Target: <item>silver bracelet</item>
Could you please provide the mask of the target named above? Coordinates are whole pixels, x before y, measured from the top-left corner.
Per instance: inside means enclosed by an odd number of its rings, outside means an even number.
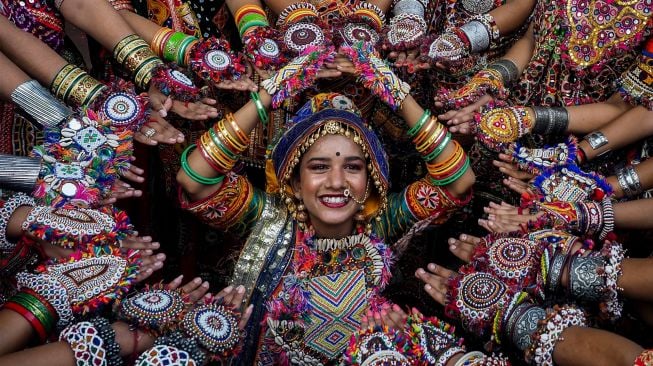
[[[586,135],[584,139],[589,143],[593,150],[596,150],[604,146],[609,142],[606,136],[600,131],[596,131]]]
[[[514,62],[508,59],[501,59],[494,62],[486,68],[491,69],[498,71],[501,75],[502,81],[504,85],[515,81],[520,77],[518,68]]]
[[[42,160],[39,158],[0,154],[0,188],[19,192],[30,193],[34,190],[41,168]]]
[[[505,329],[507,333],[507,338],[512,340],[513,344],[519,349],[523,351],[531,347],[532,343],[532,335],[537,331],[539,322],[546,317],[546,311],[542,308],[529,303],[522,303],[516,307],[507,322],[507,325]]]
[[[22,193],[17,193],[9,198],[0,209],[0,251],[5,253],[13,251],[15,245],[7,240],[6,233],[7,227],[10,219],[16,209],[22,206],[35,206],[35,201],[33,198]]]
[[[417,15],[424,19],[425,15],[425,11],[426,7],[425,4],[417,0],[402,0],[395,3],[393,9],[393,13],[396,17],[396,15],[408,13]]]
[[[491,35],[483,24],[483,23],[477,20],[475,20],[467,23],[460,27],[461,31],[466,35],[469,41],[470,45],[470,53],[478,53],[488,49],[490,45]]]
[[[565,264],[567,260],[568,254],[561,250],[558,250],[554,255],[548,270],[547,281],[547,290],[552,293],[556,293],[558,291],[561,281],[564,264]]]
[[[57,99],[46,89],[35,80],[30,80],[18,86],[11,94],[12,101],[35,119],[35,121],[44,127],[56,127],[69,116],[73,114],[73,111]]]
[[[596,301],[601,298],[602,290],[605,286],[605,280],[599,273],[600,269],[604,267],[606,261],[601,257],[590,257],[574,256],[571,260],[569,275],[569,291],[575,299],[589,301]]]
[[[569,124],[569,120],[568,111],[563,107],[548,107],[534,106],[532,108],[534,112],[535,122],[532,131],[534,134],[551,135],[561,135],[566,132]]]
[[[617,177],[618,183],[623,191],[625,196],[629,197],[633,197],[638,195],[643,192],[643,188],[640,181],[638,174],[633,166],[627,166],[617,172]]]

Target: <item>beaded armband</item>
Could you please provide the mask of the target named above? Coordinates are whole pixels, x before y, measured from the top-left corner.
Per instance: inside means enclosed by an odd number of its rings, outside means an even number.
[[[569,136],[566,141],[553,145],[546,145],[541,148],[537,148],[531,149],[524,146],[519,142],[515,143],[512,155],[515,160],[522,169],[536,175],[548,169],[552,169],[556,167],[574,165],[577,154],[577,141],[573,136]]]
[[[34,291],[45,299],[56,311],[59,318],[58,327],[63,327],[70,323],[74,316],[87,314],[115,301],[125,295],[135,280],[140,262],[140,256],[130,250],[123,254],[120,249],[90,245],[83,250],[77,251],[69,257],[38,266],[34,273],[21,272],[16,275],[17,286],[20,290],[24,288]]]
[[[342,46],[340,51],[347,55],[352,61],[358,73],[358,80],[368,89],[388,105],[393,110],[400,108],[403,101],[410,92],[410,86],[405,82],[396,76],[394,72],[387,66],[374,50],[372,43],[365,43],[359,42],[353,46]]]
[[[152,52],[152,51],[147,43],[136,34],[132,34],[124,38],[115,45],[112,53],[115,60],[129,72],[133,76],[135,84],[140,88],[144,90],[148,88],[150,82],[153,75],[153,70],[163,62]]]
[[[34,206],[35,202],[33,198],[22,193],[16,193],[3,202],[0,208],[0,249],[3,253],[12,252],[17,245],[8,241],[6,236],[7,228],[10,219],[16,209],[22,206]]]
[[[353,12],[347,17],[338,22],[334,25],[334,29],[339,29],[339,31],[334,33],[335,45],[346,45],[351,46],[360,42],[369,43],[374,47],[381,40],[379,35],[385,21],[385,16],[381,10],[377,6],[367,2],[361,2],[353,8]]]
[[[531,347],[525,351],[525,357],[527,362],[535,365],[550,366],[554,366],[553,357],[553,351],[555,346],[558,341],[562,341],[561,335],[564,330],[572,326],[587,326],[586,318],[582,310],[570,306],[558,307],[557,305],[547,313],[545,319],[539,321],[539,325],[536,332],[532,336],[533,341]]]
[[[612,194],[612,188],[603,177],[595,173],[587,173],[583,171],[575,165],[566,165],[562,166],[557,166],[552,169],[547,169],[535,178],[533,185],[543,196],[546,201],[556,201],[579,202],[592,199],[600,201],[607,195]]]
[[[237,80],[245,73],[246,69],[242,55],[232,52],[228,42],[214,37],[210,37],[198,43],[193,49],[191,55],[189,64],[191,69],[200,79],[213,84],[218,84],[225,80]]]
[[[63,341],[69,344],[74,354],[76,361],[76,365],[101,365],[105,364],[110,365],[120,366],[124,364],[120,354],[120,347],[115,339],[115,331],[112,329],[108,320],[100,317],[96,317],[86,321],[76,323],[68,326],[59,334],[59,341]]]
[[[462,338],[456,337],[454,333],[455,327],[435,317],[425,318],[422,314],[414,313],[408,317],[405,330],[406,334],[413,344],[411,348],[419,350],[417,357],[423,363],[429,365],[445,365],[453,356],[465,352],[464,341]]]
[[[46,206],[35,206],[22,224],[22,229],[31,236],[57,246],[68,249],[74,249],[91,245],[115,245],[120,240],[133,233],[133,228],[126,213],[120,209],[110,206],[103,206],[96,210],[83,208],[57,208]]]
[[[237,354],[240,350],[240,343],[242,335],[238,325],[241,314],[233,307],[222,304],[221,299],[211,298],[204,298],[202,303],[195,306],[188,311],[179,325],[185,335],[197,341],[200,346],[204,348],[209,358],[215,360],[229,357]]]
[[[487,68],[480,71],[471,78],[469,82],[459,89],[450,94],[446,89],[441,89],[437,94],[435,98],[437,102],[444,104],[446,108],[450,110],[454,109],[458,110],[477,101],[478,99],[487,94],[492,95],[495,99],[497,106],[506,105],[503,100],[507,98],[509,91],[505,88],[502,73],[492,68]]]
[[[426,35],[427,26],[423,16],[412,13],[401,13],[396,15],[391,19],[389,24],[383,30],[383,42],[384,46],[391,50],[398,51],[406,51],[412,49],[417,48],[421,45],[422,39]]]
[[[246,54],[249,59],[257,68],[270,71],[276,70],[288,61],[287,56],[280,46],[281,40],[281,34],[276,30],[268,26],[266,27],[258,27],[247,33],[243,37],[243,42]]]
[[[314,5],[307,2],[301,2],[297,3],[294,3],[288,6],[280,12],[276,22],[277,28],[283,27],[291,23],[300,21],[307,18],[311,20],[317,18],[318,14],[317,10]]]
[[[106,86],[90,76],[87,72],[76,66],[71,64],[67,64],[57,73],[50,85],[50,91],[59,99],[63,101],[67,104],[75,107],[86,106],[91,103],[94,99],[101,95]]]
[[[649,110],[653,110],[653,38],[649,38],[646,43],[644,48],[636,63],[617,80],[619,87],[619,91],[623,99],[633,105],[641,105]]]
[[[525,107],[508,107],[506,108],[496,108],[484,114],[475,114],[474,118],[477,125],[477,139],[492,151],[501,152],[505,151],[509,144],[515,142],[522,136],[530,131],[533,125],[533,118]]]
[[[178,332],[174,332],[166,336],[160,337],[154,342],[154,346],[141,354],[134,363],[135,366],[152,366],[167,365],[188,366],[199,366],[204,364],[206,357],[195,340],[187,338]]]
[[[200,100],[200,89],[196,87],[191,79],[184,73],[174,65],[169,65],[161,64],[152,71],[153,76],[152,81],[153,85],[163,94],[167,96],[171,96],[174,100],[185,102],[194,102]]]
[[[117,317],[121,320],[146,331],[155,336],[158,336],[176,328],[180,320],[190,304],[188,297],[182,294],[181,290],[167,290],[163,284],[159,283],[151,286],[147,285],[144,289],[138,292],[134,295],[125,299],[121,302]]]

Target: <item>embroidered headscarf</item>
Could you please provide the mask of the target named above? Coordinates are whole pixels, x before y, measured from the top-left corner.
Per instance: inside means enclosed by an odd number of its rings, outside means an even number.
[[[378,138],[372,130],[367,127],[362,118],[360,112],[349,98],[337,93],[323,93],[315,96],[301,108],[292,120],[288,129],[280,139],[272,153],[275,177],[278,185],[278,192],[285,198],[287,203],[291,203],[294,193],[289,183],[293,177],[293,173],[303,154],[321,137],[327,135],[341,135],[350,139],[360,147],[367,162],[369,179],[375,188],[365,202],[363,213],[366,220],[376,216],[387,207],[387,192],[389,188],[389,169],[387,156]]]

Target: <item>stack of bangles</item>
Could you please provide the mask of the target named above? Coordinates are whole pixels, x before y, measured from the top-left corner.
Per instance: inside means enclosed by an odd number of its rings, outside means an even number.
[[[249,31],[257,27],[264,27],[269,26],[269,22],[267,20],[267,16],[264,10],[260,6],[253,4],[249,4],[239,8],[234,15],[235,22],[238,28],[241,38]]]
[[[436,118],[432,116],[430,111],[426,110],[416,125],[412,129],[408,131],[408,135],[412,138],[417,150],[422,156],[423,160],[428,163],[436,159],[444,150],[451,139],[451,134],[442,124],[438,122]]]
[[[6,302],[2,308],[11,310],[17,313],[27,320],[38,336],[40,341],[44,343],[54,329],[58,320],[58,316],[56,311],[48,301],[39,294],[28,288],[23,288]]]
[[[127,36],[117,43],[112,52],[115,60],[128,71],[133,75],[135,84],[142,89],[147,89],[151,80],[154,69],[163,63],[152,51],[147,43],[141,38],[135,34]]]
[[[166,61],[175,63],[181,66],[188,66],[191,53],[191,51],[198,42],[198,38],[186,34],[182,32],[176,32],[169,28],[162,27],[158,30],[153,37],[150,46],[152,51],[160,58]]]
[[[237,160],[239,155],[246,149],[249,143],[249,138],[238,126],[234,119],[233,114],[229,113],[225,118],[219,121],[205,133],[200,137],[197,144],[189,146],[183,153],[181,159],[181,166],[185,173],[193,180],[201,184],[207,185],[218,184],[224,179],[224,175],[231,171]],[[187,156],[190,150],[194,149],[196,146],[205,160],[220,176],[213,178],[202,177],[190,167],[187,160]],[[229,122],[231,129],[227,129],[225,120]]]
[[[72,64],[67,64],[56,74],[50,85],[50,91],[60,100],[72,106],[77,107],[86,106],[92,103],[92,101],[104,92],[107,87],[92,77],[84,70]]]

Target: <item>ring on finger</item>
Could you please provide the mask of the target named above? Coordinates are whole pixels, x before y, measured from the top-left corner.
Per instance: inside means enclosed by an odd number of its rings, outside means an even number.
[[[156,130],[152,128],[150,128],[143,132],[143,135],[149,139],[150,139],[156,134]]]

